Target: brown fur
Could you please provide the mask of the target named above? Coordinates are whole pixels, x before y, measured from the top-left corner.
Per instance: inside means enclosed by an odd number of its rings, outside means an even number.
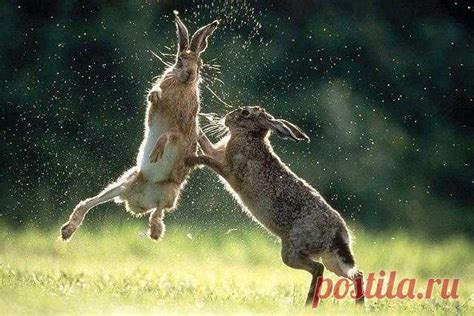
[[[215,148],[203,134],[198,142],[206,155],[186,158],[189,165],[205,164],[221,176],[227,183],[230,190],[253,218],[264,227],[281,239],[282,245],[282,261],[292,268],[306,270],[313,276],[306,303],[311,303],[314,295],[314,288],[317,278],[322,276],[325,267],[317,260],[322,260],[326,268],[338,275],[353,279],[362,277],[362,273],[356,270],[351,248],[350,233],[341,215],[329,205],[319,193],[306,182],[291,171],[274,152],[269,140],[269,130],[273,131],[281,137],[296,141],[309,140],[308,136],[297,126],[284,120],[276,119],[260,107],[245,107],[226,114],[225,123],[229,130],[230,138],[225,142],[220,142],[220,148]],[[357,300],[363,303],[363,297]]]
[[[153,239],[159,239],[163,234],[164,230],[163,215],[176,207],[180,192],[184,185],[191,168],[184,163],[185,157],[197,154],[197,118],[200,102],[199,95],[200,69],[203,63],[199,55],[207,48],[207,37],[211,35],[217,26],[217,20],[197,30],[190,42],[187,29],[177,15],[176,21],[178,40],[178,51],[175,64],[167,69],[153,86],[148,95],[147,108],[145,122],[145,135],[137,159],[137,165],[124,173],[120,178],[94,197],[82,201],[76,206],[67,223],[61,227],[61,237],[65,240],[69,239],[81,224],[89,210],[95,206],[113,199],[119,202],[124,202],[127,210],[133,214],[140,215],[150,213],[149,223],[150,227],[149,236]]]

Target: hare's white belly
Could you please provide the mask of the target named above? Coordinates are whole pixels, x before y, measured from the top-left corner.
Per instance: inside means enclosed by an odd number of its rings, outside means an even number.
[[[168,179],[174,165],[176,158],[178,155],[178,149],[175,144],[169,143],[167,144],[164,150],[163,155],[156,163],[150,163],[149,157],[155,146],[156,142],[160,136],[170,130],[163,120],[157,119],[152,126],[147,129],[145,137],[140,147],[140,150],[137,159],[137,164],[139,169],[149,181],[157,182]]]

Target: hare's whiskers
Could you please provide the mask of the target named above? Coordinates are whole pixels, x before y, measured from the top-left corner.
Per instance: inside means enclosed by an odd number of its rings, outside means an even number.
[[[155,57],[166,66],[169,67],[173,66],[172,65],[172,64],[163,60],[162,57],[157,54],[151,50],[149,48],[149,50],[153,55]]]
[[[227,107],[229,108],[233,108],[234,107],[230,105],[220,98],[208,85],[204,85],[207,90],[219,101]]]
[[[211,133],[217,130],[220,130],[220,127],[216,125],[209,125],[207,126],[202,128],[203,131],[207,133]]]
[[[219,65],[205,64],[204,63],[203,68],[207,69],[216,70],[220,70],[221,67]]]
[[[223,124],[223,119],[219,119],[218,121],[214,121],[213,124],[214,124],[214,128],[210,129],[209,134],[212,135],[218,135],[218,139],[219,138],[226,134],[228,131],[227,127]]]
[[[209,123],[206,125],[202,127],[203,132],[210,135],[221,134],[225,132],[226,128],[223,123],[223,118],[219,117],[217,114],[213,113],[209,113],[207,114],[203,114],[201,115],[207,119]]]
[[[213,62],[218,59],[216,58],[214,58],[208,61],[207,62],[206,64],[212,66],[221,68],[220,67],[222,66],[218,64],[215,64]]]
[[[216,77],[215,76],[214,81],[217,81],[221,83],[222,84],[224,84],[223,80],[220,79]]]
[[[224,137],[228,134],[229,131],[227,127],[224,126],[220,133],[216,134],[216,138],[220,139]]]

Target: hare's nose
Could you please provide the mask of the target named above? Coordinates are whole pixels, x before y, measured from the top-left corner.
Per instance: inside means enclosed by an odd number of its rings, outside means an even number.
[[[191,71],[189,70],[185,70],[184,72],[184,76],[188,79],[191,75]]]

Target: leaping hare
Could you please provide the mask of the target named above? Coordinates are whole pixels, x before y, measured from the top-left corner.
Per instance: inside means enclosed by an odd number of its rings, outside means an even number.
[[[149,236],[156,240],[160,238],[164,231],[163,217],[165,210],[170,211],[175,207],[179,194],[191,169],[183,163],[186,156],[195,155],[197,148],[197,115],[200,109],[200,97],[199,84],[201,79],[200,72],[202,65],[201,53],[207,48],[207,39],[214,31],[219,24],[217,20],[197,30],[190,40],[188,31],[176,13],[175,21],[177,29],[178,43],[178,50],[175,64],[164,71],[163,75],[154,84],[148,95],[144,139],[140,147],[137,159],[137,165],[124,173],[117,181],[111,184],[97,195],[80,202],[71,214],[68,222],[61,227],[61,237],[65,240],[69,239],[82,222],[89,210],[98,205],[114,199],[118,202],[124,202],[127,210],[134,214],[140,215],[150,213],[149,222],[150,227]]]
[[[338,275],[354,280],[356,297],[357,302],[364,303],[362,272],[356,269],[354,258],[351,248],[351,236],[345,222],[338,212],[331,207],[317,191],[291,171],[274,152],[268,138],[270,130],[276,132],[279,136],[297,141],[310,139],[302,130],[290,122],[275,118],[260,107],[246,107],[232,111],[225,116],[225,124],[230,134],[230,138],[224,138],[215,147],[203,133],[198,141],[205,155],[188,157],[185,162],[191,166],[204,164],[211,168],[226,181],[231,192],[256,221],[280,238],[282,243],[281,255],[284,263],[292,268],[306,270],[312,274],[312,281],[309,289],[306,304],[312,303],[318,278],[323,276],[324,267]],[[320,263],[321,258],[324,265]]]

